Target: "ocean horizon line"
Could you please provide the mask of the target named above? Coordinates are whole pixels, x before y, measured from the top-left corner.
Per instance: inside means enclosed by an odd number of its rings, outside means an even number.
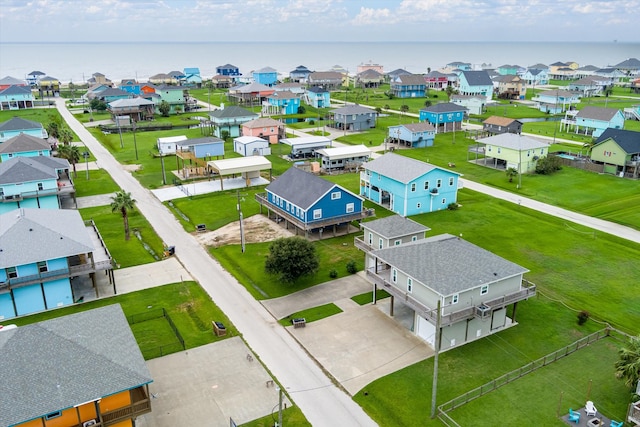
[[[617,39],[604,41],[583,41],[555,40],[551,41],[539,40],[529,40],[523,41],[511,40],[507,41],[501,40],[464,40],[460,41],[414,40],[395,40],[373,41],[336,41],[326,40],[322,41],[318,40],[308,41],[288,41],[284,40],[278,41],[254,40],[240,41],[222,41],[218,40],[202,41],[177,41],[173,40],[161,41],[83,41],[76,40],[70,41],[54,41],[50,40],[42,41],[0,41],[0,44],[13,45],[52,44],[155,44],[209,44],[213,43],[230,44],[244,44],[248,43],[265,44],[396,44],[400,43],[413,44],[485,44],[489,43],[500,44],[538,44],[542,43],[547,44],[640,44],[640,40],[636,41],[618,40]]]

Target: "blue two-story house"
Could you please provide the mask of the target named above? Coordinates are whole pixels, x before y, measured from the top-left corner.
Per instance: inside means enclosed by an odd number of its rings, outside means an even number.
[[[556,89],[552,90],[547,90],[538,94],[530,99],[536,103],[536,105],[540,111],[552,114],[556,114],[564,112],[580,102],[580,93],[572,92],[565,90]]]
[[[307,89],[305,97],[307,103],[315,108],[325,108],[330,107],[330,92],[326,89],[322,87],[318,86],[314,86]]]
[[[293,226],[296,231],[301,230],[307,238],[310,233],[318,232],[321,238],[324,228],[332,227],[334,236],[339,227],[349,233],[349,222],[374,215],[374,210],[364,210],[363,199],[340,186],[324,179],[295,167],[291,167],[277,179],[266,187],[266,193],[256,194],[256,199],[262,207],[266,207],[268,216],[274,218],[279,221],[284,220],[287,227]]]
[[[134,95],[140,95],[141,93],[141,84],[134,79],[122,79],[118,87],[121,90],[125,91]]]
[[[34,99],[31,88],[27,86],[22,86],[12,85],[0,91],[0,110],[16,110],[28,108],[32,108]]]
[[[222,138],[222,133],[226,131],[229,137],[236,137],[241,136],[241,126],[245,123],[258,118],[258,114],[240,107],[234,106],[222,106],[225,107],[216,110],[210,113],[210,118],[213,125],[215,126],[214,131],[214,135],[219,138]]]
[[[401,124],[403,125],[390,126],[388,132],[388,139],[393,142],[413,148],[420,148],[433,146],[435,137],[435,129],[429,122],[419,122],[421,123]]]
[[[277,70],[270,67],[265,67],[258,70],[253,71],[252,75],[255,82],[258,83],[263,84],[270,87],[276,85],[278,79],[277,74]]]
[[[587,106],[582,108],[576,113],[572,111],[573,114],[569,114],[561,121],[561,131],[563,128],[567,131],[574,131],[576,134],[581,133],[586,135],[589,134],[596,138],[601,136],[604,131],[609,128],[614,129],[623,129],[625,118],[621,110],[612,108]]]
[[[27,134],[20,134],[3,142],[0,146],[0,163],[16,157],[33,157],[42,156],[51,157],[51,145],[42,138],[37,138]]]
[[[0,214],[20,208],[30,208],[59,209],[61,205],[60,197],[67,196],[75,197],[75,190],[69,174],[69,162],[65,159],[43,156],[34,157],[15,157],[0,163]]]
[[[424,76],[412,74],[401,74],[391,80],[390,85],[391,92],[395,97],[404,98],[425,97],[427,88],[427,84]]]
[[[449,102],[444,103],[440,103],[421,109],[419,113],[419,118],[420,122],[429,122],[435,129],[436,133],[449,132],[462,129],[462,122],[468,109],[466,107]]]
[[[103,243],[97,230],[93,224],[86,225],[77,210],[21,209],[17,211],[0,214],[0,320],[68,305],[76,302],[79,296],[75,296],[72,287],[73,278],[89,275],[93,280],[97,271],[106,270],[111,282],[113,280],[111,258],[101,245],[94,249],[93,241]]]
[[[192,67],[188,68],[184,68],[184,80],[186,83],[186,85],[197,86],[195,87],[200,87],[203,81],[200,73],[200,69],[196,67]]]
[[[392,153],[388,153],[361,166],[365,169],[360,174],[360,195],[402,216],[408,216],[447,209],[450,203],[457,203],[458,182],[460,174],[417,160]]]
[[[300,65],[293,70],[289,73],[290,80],[293,82],[305,82],[312,71],[307,68],[306,66]]]
[[[48,134],[41,123],[17,117],[10,118],[10,120],[0,123],[0,143],[1,143],[22,133],[25,134],[44,139],[48,138]]]
[[[272,94],[267,96],[265,101],[263,110],[267,114],[288,115],[293,114],[297,114],[300,106],[300,97],[292,92],[290,91],[277,91]]]
[[[227,64],[216,67],[216,74],[219,75],[226,76],[239,77],[242,75],[240,72],[238,67],[231,64]]]
[[[459,93],[463,95],[477,95],[484,96],[488,102],[491,101],[493,94],[493,83],[487,71],[483,70],[481,71],[463,71],[458,74],[459,78]]]

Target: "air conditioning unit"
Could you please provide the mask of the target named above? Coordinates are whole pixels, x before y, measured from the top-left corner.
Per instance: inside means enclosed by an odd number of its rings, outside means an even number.
[[[486,305],[482,304],[476,307],[476,317],[483,319],[489,318],[491,315],[491,307],[490,307]]]
[[[82,424],[83,427],[88,427],[93,426],[97,424],[97,420],[94,419],[92,420],[87,421]]]

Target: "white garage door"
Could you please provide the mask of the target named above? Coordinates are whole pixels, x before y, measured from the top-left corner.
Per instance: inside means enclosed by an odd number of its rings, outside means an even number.
[[[418,327],[416,333],[419,337],[423,339],[433,347],[435,344],[435,326],[422,317],[420,316],[416,316],[418,321],[417,322]]]

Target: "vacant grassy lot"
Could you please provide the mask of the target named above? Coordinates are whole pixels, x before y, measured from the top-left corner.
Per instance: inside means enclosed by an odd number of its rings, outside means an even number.
[[[225,315],[212,301],[209,296],[197,283],[189,281],[180,283],[169,284],[154,288],[96,300],[28,316],[12,319],[12,322],[20,326],[95,308],[117,303],[121,305],[126,316],[137,315],[146,311],[163,308],[168,312],[185,342],[186,349],[196,347],[233,336],[237,336],[238,332]],[[175,337],[171,337],[167,329],[169,326],[164,318],[157,321],[144,322],[133,326],[135,336],[141,347],[151,349],[155,343],[170,343],[175,341]],[[216,337],[212,332],[211,321],[220,321],[224,323],[227,329],[227,337]]]
[[[182,345],[165,317],[158,317],[146,321],[130,324],[131,329],[143,355],[146,360],[174,352],[182,350]]]
[[[83,170],[84,164],[77,164],[78,176],[74,180],[74,184],[76,191],[76,197],[81,197],[104,194],[114,193],[121,189],[104,169],[94,170],[89,170],[89,180],[86,179],[86,170]]]

